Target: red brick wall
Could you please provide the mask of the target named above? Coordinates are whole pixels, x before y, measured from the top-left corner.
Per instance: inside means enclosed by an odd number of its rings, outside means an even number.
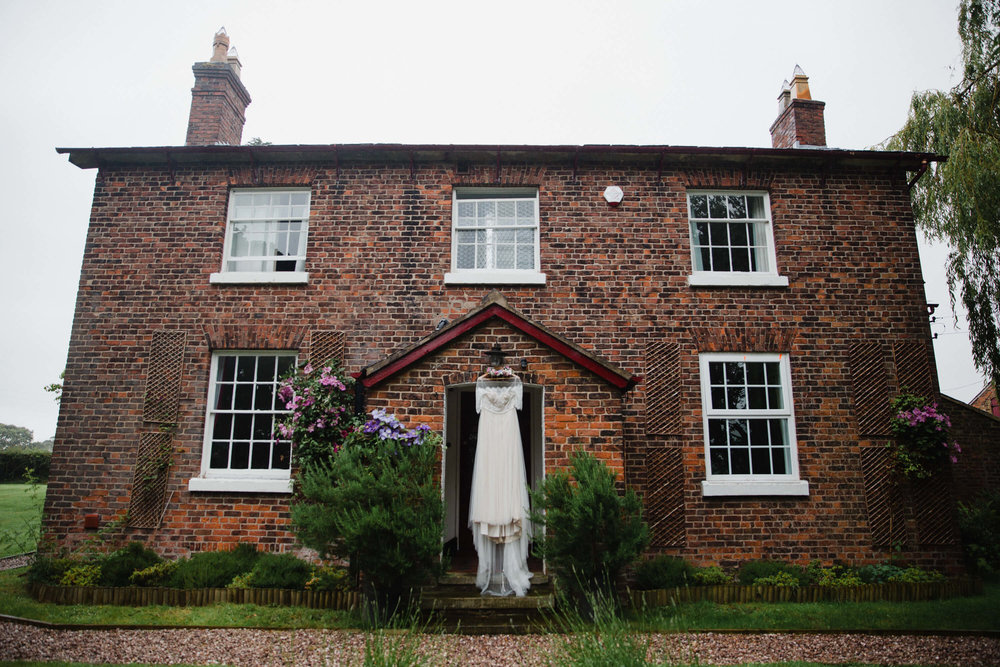
[[[797,143],[804,146],[827,146],[826,140],[824,114],[825,102],[805,99],[793,99],[774,122],[770,129],[772,140],[772,148],[795,148]]]
[[[528,337],[490,323],[374,389],[369,406],[385,405],[404,418],[441,427],[444,384],[481,372],[485,349],[497,338],[529,362],[527,373],[545,388],[545,457],[550,471],[575,447],[597,452],[644,494],[650,448],[678,447],[683,465],[683,544],[671,550],[701,564],[767,556],[873,561],[887,554],[870,546],[848,358],[851,344],[929,338],[915,234],[902,174],[835,169],[822,173],[667,164],[662,167],[553,164],[503,165],[498,183],[538,185],[541,211],[541,261],[547,285],[499,287],[509,303],[526,317],[636,375],[644,375],[646,345],[663,339],[679,345],[679,427],[669,436],[646,435],[643,384],[623,394]],[[153,330],[188,332],[168,500],[162,528],[138,531],[160,549],[175,555],[250,538],[275,549],[292,548],[285,495],[190,493],[186,481],[199,473],[212,342],[251,325],[262,340],[276,331],[344,331],[346,368],[353,371],[386,357],[478,306],[491,287],[444,285],[443,274],[450,270],[451,189],[455,184],[495,184],[495,164],[457,165],[430,164],[322,164],[239,168],[105,168],[99,173],[81,278],[46,510],[47,534],[67,543],[81,538],[83,513],[99,512],[105,522],[128,508],[136,443],[141,430],[145,363]],[[801,476],[811,484],[805,498],[702,498],[700,483],[705,477],[698,353],[716,345],[704,332],[720,332],[748,350],[769,344],[790,355]],[[686,188],[764,189],[770,193],[779,271],[791,283],[785,288],[691,287]],[[220,270],[230,186],[307,185],[312,189],[306,285],[209,285],[209,274]],[[608,182],[623,186],[627,199],[614,210],[600,196]],[[304,360],[308,336],[295,334]],[[954,552],[932,557],[954,563]]]

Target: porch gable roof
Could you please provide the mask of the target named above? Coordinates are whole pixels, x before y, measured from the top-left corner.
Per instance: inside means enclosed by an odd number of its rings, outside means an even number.
[[[494,290],[485,297],[481,305],[455,321],[421,339],[409,347],[364,368],[355,377],[367,390],[447,345],[460,336],[496,317],[518,330],[559,353],[576,364],[594,373],[619,389],[626,390],[638,383],[641,379],[560,336],[541,325],[530,320],[509,305],[501,294]]]

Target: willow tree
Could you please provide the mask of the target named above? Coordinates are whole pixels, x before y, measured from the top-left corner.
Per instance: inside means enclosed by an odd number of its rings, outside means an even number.
[[[976,366],[1000,386],[1000,209],[1000,0],[961,0],[957,26],[963,46],[963,79],[951,91],[927,91],[913,94],[906,124],[886,145],[891,149],[948,154],[947,161],[930,165],[927,174],[913,188],[911,194],[916,221],[932,238],[946,241],[952,249],[946,266],[952,306],[959,298],[967,310],[972,351]]]

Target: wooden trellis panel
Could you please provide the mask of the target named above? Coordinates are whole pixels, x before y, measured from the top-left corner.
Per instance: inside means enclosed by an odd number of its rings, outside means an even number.
[[[929,398],[933,396],[933,384],[927,348],[923,341],[915,340],[901,340],[893,343],[893,358],[896,370],[897,384],[901,391],[904,387],[911,393]]]
[[[313,330],[310,335],[310,352],[309,356],[310,362],[314,365],[321,364],[335,359],[338,363],[343,363],[345,339],[345,333],[338,331],[319,331]]]
[[[893,481],[890,472],[892,463],[890,450],[881,444],[861,449],[861,462],[869,526],[874,546],[888,548],[898,543],[907,542],[905,507],[902,501],[902,491]]]
[[[646,376],[645,380],[646,400],[646,433],[654,435],[675,435],[680,429],[680,392],[679,388],[680,354],[679,344],[669,342],[658,341],[647,344],[646,351]]]
[[[645,499],[645,517],[649,525],[651,536],[651,545],[657,547],[675,547],[684,546],[686,542],[684,502],[684,482],[681,449],[677,447],[650,448],[647,454],[647,481]]]
[[[168,478],[173,456],[170,432],[140,433],[136,459],[128,515],[129,526],[143,528],[158,528],[165,508]]]
[[[853,387],[855,411],[860,435],[887,436],[890,412],[890,391],[883,347],[879,341],[872,343],[856,343],[851,346],[850,355],[850,369]]]
[[[176,423],[181,389],[181,378],[186,334],[182,331],[159,330],[154,332],[147,362],[146,375],[146,383],[143,406],[143,420],[147,422],[162,423]]]
[[[958,544],[958,536],[955,529],[955,511],[950,482],[944,470],[927,479],[917,480],[912,484],[912,498],[917,530],[917,540],[920,546],[948,546]]]

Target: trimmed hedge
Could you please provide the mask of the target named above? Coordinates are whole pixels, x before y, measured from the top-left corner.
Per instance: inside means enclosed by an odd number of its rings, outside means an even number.
[[[0,482],[23,482],[25,473],[29,468],[33,470],[33,474],[40,480],[48,480],[51,457],[51,452],[45,451],[31,451],[16,449],[0,450]]]

